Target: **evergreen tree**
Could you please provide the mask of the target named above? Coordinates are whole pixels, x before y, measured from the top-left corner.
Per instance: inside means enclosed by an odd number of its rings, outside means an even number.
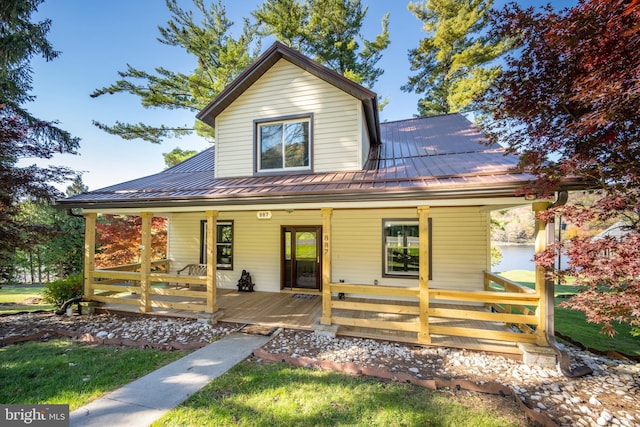
[[[430,35],[420,40],[418,47],[409,51],[411,70],[418,72],[409,78],[408,83],[402,87],[402,91],[413,92],[424,96],[418,101],[418,116],[429,116],[462,111],[470,105],[476,97],[482,94],[500,73],[500,65],[487,66],[494,60],[507,50],[507,44],[501,39],[489,39],[483,33],[486,26],[493,0],[429,0],[421,3],[409,3],[408,8],[423,24],[423,29]]]
[[[43,226],[21,216],[20,205],[26,201],[48,202],[62,195],[51,183],[62,183],[72,176],[72,172],[65,168],[44,168],[34,165],[19,167],[18,162],[24,158],[36,158],[51,159],[55,153],[75,153],[79,145],[79,139],[73,137],[67,132],[58,128],[54,122],[48,122],[35,118],[23,107],[24,103],[35,100],[34,96],[29,94],[32,79],[30,61],[33,56],[40,56],[48,61],[59,55],[45,38],[51,24],[48,19],[34,24],[30,19],[42,0],[3,0],[0,4],[0,117],[0,279],[9,279],[13,271],[12,258],[16,251],[28,247],[29,241],[27,237],[43,231]]]
[[[95,97],[107,94],[128,93],[139,97],[142,106],[169,109],[184,109],[195,112],[199,111],[205,106],[244,69],[256,58],[259,47],[257,43],[255,49],[250,48],[256,37],[255,28],[246,19],[240,37],[235,39],[229,34],[234,23],[227,18],[225,9],[220,1],[211,4],[209,8],[205,7],[202,0],[193,0],[195,8],[201,17],[201,23],[195,23],[193,11],[180,8],[175,0],[166,0],[166,4],[171,13],[171,18],[165,27],[159,27],[160,36],[158,40],[163,44],[180,47],[197,59],[197,66],[191,74],[175,72],[161,66],[155,68],[153,72],[144,71],[128,65],[126,71],[119,72],[121,79],[111,85],[94,91],[90,96]],[[140,123],[126,123],[118,121],[112,126],[94,120],[95,125],[109,133],[118,135],[125,139],[134,139],[138,138],[159,144],[164,138],[184,136],[196,132],[213,140],[213,129],[199,122],[194,124],[175,127]]]
[[[388,12],[382,19],[382,31],[372,41],[362,37],[361,30],[368,8],[362,6],[360,0],[267,0],[252,14],[261,25],[263,34],[272,35],[285,44],[297,50],[343,75],[372,89],[383,70],[375,66],[382,57],[382,52],[389,44],[389,35],[388,28],[389,16]]]
[[[194,150],[183,150],[177,147],[168,153],[163,153],[164,161],[167,168],[172,167],[199,153]]]

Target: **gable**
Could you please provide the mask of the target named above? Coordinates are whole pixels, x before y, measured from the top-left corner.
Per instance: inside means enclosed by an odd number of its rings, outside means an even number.
[[[313,172],[319,173],[342,170],[357,170],[362,168],[363,150],[368,151],[368,144],[363,144],[365,127],[361,101],[284,59],[280,59],[267,71],[218,115],[215,120],[217,153],[218,162],[216,166],[217,177],[252,176],[255,170],[256,122],[301,116],[309,117],[312,127],[312,144]]]

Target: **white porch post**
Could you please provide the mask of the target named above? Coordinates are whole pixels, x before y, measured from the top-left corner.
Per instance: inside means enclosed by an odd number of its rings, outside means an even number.
[[[331,229],[333,208],[321,208],[322,222],[322,315],[320,321],[321,324],[326,325],[331,325],[331,248],[332,244],[331,239]]]
[[[151,262],[151,226],[153,215],[153,213],[145,212],[140,214],[142,221],[141,250],[141,284],[140,307],[140,311],[143,313],[148,313],[152,310],[151,305],[150,292],[149,294],[150,286],[149,277]]]
[[[207,270],[206,297],[207,295],[206,310],[207,313],[213,313],[218,310],[216,298],[217,278],[216,259],[217,223],[218,211],[208,210],[210,211],[206,211],[207,227],[207,252],[206,254]]]
[[[429,262],[429,228],[428,224],[429,216],[429,206],[418,206],[419,228],[419,317],[420,327],[418,335],[418,342],[427,344],[431,343],[431,339],[429,329]]]
[[[546,320],[548,308],[546,304],[546,295],[547,291],[546,280],[546,269],[541,266],[535,265],[535,284],[536,292],[539,297],[539,303],[536,312],[536,316],[538,323],[536,331],[536,344],[543,346],[547,346],[546,333]],[[547,247],[547,227],[545,221],[536,218],[535,223],[535,254],[543,252]],[[546,202],[533,202],[532,209],[536,214],[547,209],[552,203]]]
[[[84,298],[87,300],[91,300],[94,294],[93,285],[93,272],[95,268],[95,259],[96,225],[97,213],[88,213],[84,215],[85,219],[85,231],[84,254]]]

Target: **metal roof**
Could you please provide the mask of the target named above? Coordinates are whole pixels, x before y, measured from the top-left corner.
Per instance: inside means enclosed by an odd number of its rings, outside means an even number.
[[[512,196],[523,184],[532,179],[531,175],[514,171],[518,161],[517,156],[505,154],[505,150],[498,145],[487,145],[478,129],[460,114],[447,115],[390,122],[380,124],[382,144],[373,147],[364,170],[288,175],[214,178],[215,147],[209,148],[180,164],[156,174],[93,191],[58,201],[61,206],[86,208],[190,205],[220,205],[227,204],[354,200],[383,200],[414,197],[459,198],[471,196]]]

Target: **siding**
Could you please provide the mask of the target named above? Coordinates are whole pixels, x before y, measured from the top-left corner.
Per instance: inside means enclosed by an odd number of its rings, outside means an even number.
[[[457,207],[453,208],[432,208],[429,213],[432,219],[432,249],[433,277],[429,287],[465,290],[481,290],[483,286],[483,270],[489,268],[488,215],[475,207]],[[344,280],[348,283],[373,284],[376,279],[380,285],[399,286],[417,286],[417,279],[382,278],[382,218],[417,218],[416,209],[356,209],[350,210],[335,210],[333,214],[333,281]],[[257,220],[255,212],[221,212],[219,220],[234,220],[234,271],[218,271],[218,287],[234,288],[243,268],[250,272],[259,291],[279,292],[280,286],[280,239],[281,225],[322,225],[321,215],[318,210],[309,211],[297,210],[291,213],[273,210],[271,220]],[[205,219],[204,214],[191,213],[187,214],[174,214],[170,221],[170,258],[175,269],[199,260],[200,220]]]
[[[313,166],[315,172],[327,172],[341,170],[355,170],[361,168],[361,148],[362,144],[360,102],[349,95],[282,59],[277,63],[216,118],[216,177],[253,176],[253,121],[257,119],[265,119],[298,114],[313,113]]]

